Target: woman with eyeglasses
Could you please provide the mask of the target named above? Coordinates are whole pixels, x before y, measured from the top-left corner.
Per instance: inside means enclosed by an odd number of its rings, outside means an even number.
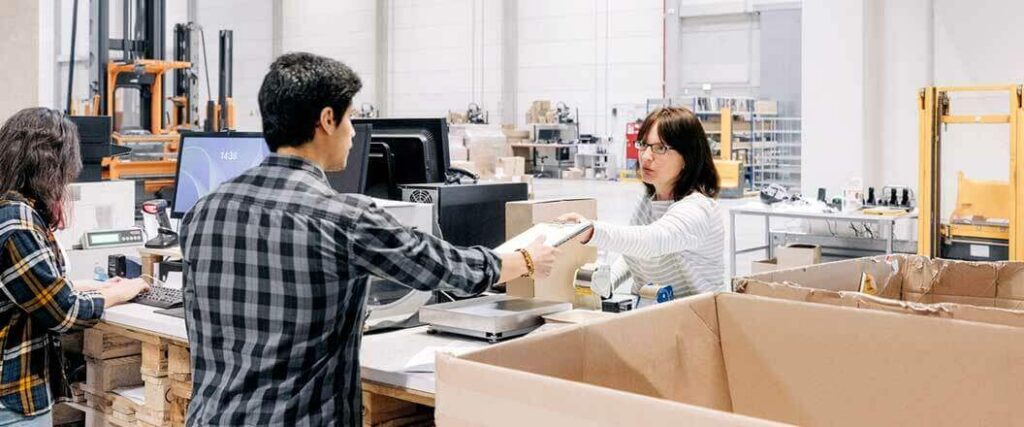
[[[0,426],[52,426],[50,411],[54,402],[70,396],[59,334],[89,327],[98,321],[106,307],[127,302],[149,286],[141,280],[119,280],[103,283],[70,280],[65,274],[65,262],[53,232],[62,227],[67,217],[68,185],[80,172],[79,136],[75,125],[61,112],[45,108],[28,108],[15,113],[0,128],[0,291],[0,347],[3,351],[0,369]]]
[[[645,189],[628,226],[598,222],[580,238],[584,244],[622,255],[612,267],[613,289],[632,277],[632,293],[637,294],[644,285],[671,286],[676,298],[707,292],[724,290],[724,229],[722,215],[716,198],[719,193],[719,180],[705,132],[698,118],[689,110],[682,108],[663,108],[650,113],[640,127],[636,144],[639,154],[639,171]],[[578,213],[561,216],[562,221],[585,221]],[[594,290],[608,297],[612,290]]]

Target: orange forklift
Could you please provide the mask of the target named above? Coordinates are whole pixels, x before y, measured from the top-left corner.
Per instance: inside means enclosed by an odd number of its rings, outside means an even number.
[[[82,109],[85,115],[104,115],[110,117],[110,140],[120,154],[102,158],[102,180],[129,179],[142,181],[141,200],[149,199],[160,190],[174,185],[181,131],[220,131],[234,128],[234,110],[231,96],[232,78],[232,31],[220,32],[220,90],[216,101],[211,99],[202,28],[192,23],[175,25],[174,60],[165,60],[165,0],[122,0],[123,39],[109,39],[110,0],[92,0],[92,10],[95,14],[93,79],[91,96]],[[205,125],[200,127],[198,85],[198,53],[202,48],[208,98]],[[173,73],[173,96],[165,97],[165,86],[170,85]],[[74,115],[76,109],[73,105],[68,107]],[[112,53],[120,58],[111,58]]]

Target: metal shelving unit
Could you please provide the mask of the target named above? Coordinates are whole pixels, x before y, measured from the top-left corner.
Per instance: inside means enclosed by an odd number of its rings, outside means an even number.
[[[751,147],[749,167],[751,174],[753,189],[759,189],[769,184],[776,183],[790,189],[799,189],[801,182],[801,161],[802,131],[801,118],[763,117],[754,117],[754,133]]]

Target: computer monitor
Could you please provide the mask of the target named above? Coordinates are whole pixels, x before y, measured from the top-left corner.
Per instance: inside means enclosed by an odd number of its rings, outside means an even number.
[[[384,119],[355,119],[352,123],[373,125],[371,144],[378,146],[385,145],[393,158],[394,164],[394,174],[393,179],[395,184],[413,184],[437,182],[444,182],[450,162],[447,122],[445,118],[388,118]],[[369,187],[379,187],[381,183],[375,181],[374,176],[379,175],[370,170],[370,179],[368,183]],[[383,150],[377,148],[378,153]]]
[[[172,203],[171,216],[175,218],[181,218],[192,208],[199,199],[212,191],[223,182],[230,180],[262,162],[270,153],[261,133],[228,132],[230,133],[186,133],[182,135],[176,177],[176,184]]]
[[[338,172],[326,172],[328,179],[333,189],[340,193],[349,193],[362,194],[366,191],[367,175],[367,167],[370,151],[372,125],[366,124],[355,124],[355,134],[345,170]]]

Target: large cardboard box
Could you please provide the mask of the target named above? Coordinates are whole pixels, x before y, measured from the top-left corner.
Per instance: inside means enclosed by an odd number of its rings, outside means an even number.
[[[799,293],[806,300],[837,302],[859,300],[862,283],[870,281],[877,290],[877,295],[886,299],[918,304],[953,303],[1014,310],[1024,310],[1024,262],[977,262],[935,259],[914,255],[886,255],[829,263],[800,268],[787,269],[741,277],[733,279],[733,289],[739,292],[753,292],[754,286],[760,295],[782,294],[792,299]],[[764,286],[775,283],[789,286]],[[946,306],[945,311],[954,310]]]
[[[778,270],[779,268],[779,263],[777,258],[772,258],[770,259],[758,260],[751,262],[751,272],[755,274]]]
[[[559,248],[561,252],[549,277],[543,280],[517,279],[507,284],[507,293],[512,296],[533,297],[557,301],[575,302],[575,294],[573,284],[576,270],[585,263],[597,261],[597,250],[574,241],[564,244]],[[591,198],[581,198],[577,199],[546,199],[506,203],[506,238],[511,238],[525,231],[537,223],[553,221],[563,214],[576,213],[593,220],[597,220],[597,201]]]
[[[458,356],[438,353],[437,368],[436,421],[441,426],[585,425],[590,426],[765,425],[776,422],[804,425],[1008,425],[1020,423],[1018,397],[1024,390],[1024,328],[798,302],[739,294],[723,293],[696,296],[578,326],[570,326]]]

